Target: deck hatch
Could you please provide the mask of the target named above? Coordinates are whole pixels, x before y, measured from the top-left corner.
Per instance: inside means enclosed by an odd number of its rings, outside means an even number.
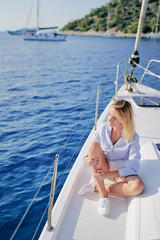
[[[159,151],[160,151],[160,143],[157,143],[156,145]]]
[[[136,96],[132,98],[137,105],[141,107],[160,107],[160,97],[156,97],[148,96],[149,97],[145,96]]]

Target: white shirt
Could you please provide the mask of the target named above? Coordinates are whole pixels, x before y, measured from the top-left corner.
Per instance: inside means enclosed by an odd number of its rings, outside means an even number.
[[[140,158],[141,156],[139,150],[140,152],[139,140],[139,136],[135,131],[135,134],[132,141],[126,143],[125,138],[123,137],[117,142],[113,145],[113,144],[110,137],[111,135],[111,129],[106,122],[105,122],[101,124],[95,132],[93,136],[92,142],[98,142],[100,145],[102,149],[104,155],[108,162],[110,169],[110,171],[118,170],[119,172],[120,177],[125,177],[131,175],[138,175],[138,172],[140,164]]]

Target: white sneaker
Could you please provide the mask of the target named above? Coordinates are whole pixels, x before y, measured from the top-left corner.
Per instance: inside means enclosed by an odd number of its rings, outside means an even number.
[[[107,216],[109,215],[110,211],[110,204],[109,197],[107,198],[100,198],[99,203],[98,210],[100,215]]]
[[[79,191],[79,195],[84,195],[90,193],[94,193],[95,188],[96,184],[96,182],[94,181],[90,183],[83,186]]]

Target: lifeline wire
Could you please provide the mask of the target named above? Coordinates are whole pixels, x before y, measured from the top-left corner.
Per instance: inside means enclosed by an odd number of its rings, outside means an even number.
[[[89,124],[84,133],[83,134],[83,135],[78,144],[75,150],[68,163],[66,167],[63,172],[63,174],[62,174],[60,179],[56,186],[56,189],[54,190],[56,190],[60,183],[65,173],[68,168],[68,167],[76,152],[81,142],[82,141],[87,130],[90,125],[91,124]],[[48,203],[41,218],[34,234],[32,240],[34,240],[35,237],[42,221],[48,208],[49,202]]]
[[[29,206],[25,212],[19,223],[16,228],[11,237],[10,240],[13,240],[22,223],[23,221],[30,209],[37,196],[45,182],[52,168],[53,168],[54,162],[53,163],[50,168],[43,181],[36,193]],[[79,120],[73,129],[71,133],[66,141],[62,147],[59,153],[60,156],[60,154],[73,134],[75,130],[79,124],[82,118],[88,109],[92,102],[91,100],[91,102],[88,106],[84,112],[81,116]]]
[[[46,180],[50,172],[52,167],[53,167],[53,163],[52,165],[45,177],[42,183],[36,193],[29,206],[21,219],[21,220],[18,225],[11,237],[10,240],[13,240],[14,237],[22,223],[27,214],[36,198],[39,192],[44,184],[44,183]]]
[[[146,74],[157,77],[158,78],[160,78],[160,76],[156,74],[155,74],[149,70],[148,69],[146,70],[147,69],[143,67],[135,62],[133,63],[138,66],[140,68],[146,71]]]

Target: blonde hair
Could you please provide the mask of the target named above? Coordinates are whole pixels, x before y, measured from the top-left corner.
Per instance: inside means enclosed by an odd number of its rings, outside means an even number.
[[[133,115],[133,110],[131,105],[128,101],[124,100],[119,100],[115,102],[110,106],[113,108],[117,110],[117,117],[118,121],[122,124],[123,128],[123,135],[126,141],[127,142],[132,141],[135,131]]]

